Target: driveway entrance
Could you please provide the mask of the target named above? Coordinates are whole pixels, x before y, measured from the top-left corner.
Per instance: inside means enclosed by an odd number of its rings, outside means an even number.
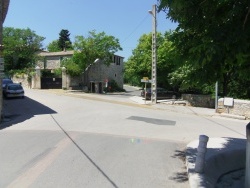
[[[62,89],[62,78],[52,78],[46,77],[48,78],[41,78],[41,89]]]

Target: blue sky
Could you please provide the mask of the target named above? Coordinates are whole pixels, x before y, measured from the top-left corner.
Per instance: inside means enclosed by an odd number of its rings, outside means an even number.
[[[152,30],[152,17],[147,10],[151,10],[153,4],[157,4],[157,0],[77,0],[10,0],[10,3],[8,13],[4,23],[4,27],[11,27],[24,29],[29,28],[37,34],[46,38],[43,43],[45,48],[50,42],[59,38],[59,32],[63,29],[69,29],[71,41],[74,42],[74,37],[80,35],[86,37],[89,31],[96,30],[97,33],[104,31],[107,35],[111,35],[118,38],[123,49],[123,51],[117,52],[117,55],[125,57],[125,60],[132,55],[132,50],[137,46],[139,38],[144,34],[149,34]],[[162,32],[175,29],[177,25],[166,19],[166,13],[162,12],[157,15],[157,31]]]

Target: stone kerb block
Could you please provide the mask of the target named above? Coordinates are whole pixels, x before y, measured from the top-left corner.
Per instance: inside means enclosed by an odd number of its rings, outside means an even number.
[[[250,111],[246,112],[245,115],[246,119],[249,119],[250,121]]]
[[[245,116],[247,118],[245,119],[250,119],[250,101],[248,100],[246,100],[234,99],[234,106],[229,108],[229,114],[237,115],[241,116]],[[220,98],[218,102],[218,112],[221,113],[228,113],[227,108],[228,107],[225,107],[223,102],[224,98]]]

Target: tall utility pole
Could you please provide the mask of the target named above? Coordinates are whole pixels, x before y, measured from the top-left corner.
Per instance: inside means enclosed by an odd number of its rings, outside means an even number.
[[[151,87],[151,100],[152,104],[156,104],[157,102],[157,43],[156,38],[157,32],[156,27],[157,29],[156,9],[156,5],[153,5],[151,10],[149,12],[152,16],[152,71],[151,76],[152,74],[151,82],[152,80]]]
[[[3,101],[2,90],[2,79],[4,76],[4,67],[3,50],[3,25],[5,18],[7,14],[9,4],[10,0],[0,0],[0,83],[1,87],[0,92],[0,122],[2,119]]]

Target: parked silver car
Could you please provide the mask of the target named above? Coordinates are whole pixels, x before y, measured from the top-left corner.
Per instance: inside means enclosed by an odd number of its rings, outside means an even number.
[[[20,84],[14,83],[10,84],[7,84],[5,87],[4,92],[3,90],[3,95],[7,98],[11,98],[15,97],[13,98],[17,97],[24,98],[24,91],[23,87]]]
[[[3,88],[8,84],[10,84],[14,82],[10,79],[5,78],[5,79],[2,80],[2,88]]]

